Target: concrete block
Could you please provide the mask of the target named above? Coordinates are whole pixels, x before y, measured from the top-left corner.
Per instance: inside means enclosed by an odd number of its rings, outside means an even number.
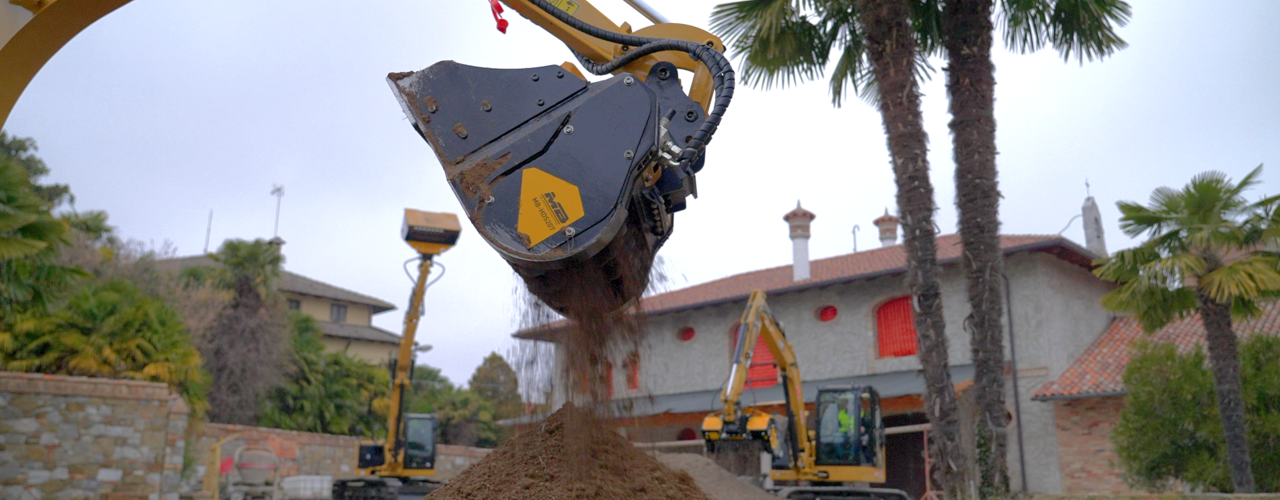
[[[123,470],[112,468],[103,468],[99,469],[96,477],[97,481],[106,482],[119,482],[123,476]]]

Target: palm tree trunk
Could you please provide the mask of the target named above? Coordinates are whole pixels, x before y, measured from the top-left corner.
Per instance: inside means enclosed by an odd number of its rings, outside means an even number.
[[[1217,302],[1202,291],[1197,291],[1201,317],[1206,330],[1206,342],[1214,378],[1220,416],[1226,440],[1227,458],[1233,481],[1235,493],[1254,493],[1256,489],[1251,467],[1241,380],[1237,338],[1232,328],[1229,305]]]
[[[1005,402],[1005,388],[1000,277],[1003,269],[998,208],[1000,195],[997,183],[994,106],[994,67],[991,57],[993,26],[992,20],[993,0],[951,0],[944,2],[942,21],[945,47],[949,63],[947,69],[954,157],[957,207],[959,212],[959,232],[963,244],[962,263],[967,277],[970,312],[966,325],[970,331],[978,411],[977,426],[979,489],[982,498],[1006,495],[1009,490],[1007,455],[1007,410]]]
[[[927,136],[923,127],[920,94],[914,72],[917,49],[909,21],[910,9],[906,0],[858,0],[857,7],[864,29],[868,54],[880,91],[879,106],[895,173],[898,206],[904,232],[904,244],[907,256],[907,283],[913,298],[916,327],[920,343],[919,356],[926,382],[926,412],[933,429],[928,449],[935,469],[930,472],[943,487],[949,500],[972,498],[973,491],[969,477],[968,457],[962,446],[957,399],[949,369],[948,350],[938,277],[933,216],[935,208],[927,158]]]

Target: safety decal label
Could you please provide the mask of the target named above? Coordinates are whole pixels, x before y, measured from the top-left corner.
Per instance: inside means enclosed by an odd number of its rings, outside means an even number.
[[[576,186],[534,167],[529,167],[522,171],[521,197],[518,211],[517,230],[525,239],[524,244],[530,249],[584,216],[584,211],[579,190]]]
[[[547,0],[554,6],[572,16],[576,15],[579,8],[578,2],[571,0]]]

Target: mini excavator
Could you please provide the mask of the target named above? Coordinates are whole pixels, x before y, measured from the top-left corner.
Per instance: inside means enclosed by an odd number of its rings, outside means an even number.
[[[418,272],[405,314],[404,328],[395,357],[390,366],[392,377],[386,439],[383,443],[362,444],[358,451],[358,476],[335,479],[332,488],[332,500],[396,500],[401,493],[427,493],[439,485],[434,481],[438,419],[434,414],[406,414],[404,407],[408,391],[411,386],[416,333],[429,276],[435,257],[454,246],[460,234],[461,228],[457,215],[405,209],[401,232],[402,239],[417,252]]]
[[[571,63],[521,69],[492,69],[444,61],[417,72],[389,74],[388,82],[416,131],[434,151],[458,200],[479,234],[508,262],[536,297],[568,317],[619,309],[642,295],[654,256],[672,232],[673,214],[686,208],[688,196],[697,196],[695,177],[705,162],[704,152],[733,96],[734,75],[720,39],[700,28],[667,22],[637,0],[627,0],[656,23],[634,32],[628,24],[616,25],[585,0],[502,0],[505,4],[563,41],[589,73],[612,76],[592,83]],[[498,0],[490,0],[501,31],[507,27]],[[677,71],[692,71],[690,92],[685,94]],[[582,310],[582,304],[591,304],[595,311]]]
[[[713,452],[721,442],[757,442],[773,457],[769,478],[791,484],[773,490],[777,497],[798,499],[821,499],[910,500],[905,492],[895,489],[866,487],[861,484],[885,482],[885,435],[878,392],[870,386],[819,387],[815,403],[817,430],[810,431],[798,362],[781,326],[770,313],[764,290],[755,290],[750,295],[736,334],[736,344],[730,377],[721,395],[722,409],[705,417],[702,426],[702,434],[708,450]],[[757,343],[761,341],[774,356],[785,397],[786,416],[772,415],[757,408],[743,408],[740,400]]]

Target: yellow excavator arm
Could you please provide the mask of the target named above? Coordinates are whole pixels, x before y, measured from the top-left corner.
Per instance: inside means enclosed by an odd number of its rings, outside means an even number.
[[[709,451],[714,452],[719,443],[750,441],[761,442],[774,459],[768,476],[775,481],[841,483],[885,483],[884,436],[878,394],[873,388],[864,386],[835,386],[819,388],[815,402],[819,431],[811,431],[805,401],[800,370],[795,353],[781,326],[769,310],[765,291],[757,289],[750,294],[735,337],[736,343],[729,379],[721,395],[721,409],[704,417],[702,433]],[[741,398],[746,386],[751,363],[758,345],[763,345],[773,355],[784,396],[785,420],[754,407],[743,408]],[[812,498],[812,494],[821,493],[822,498],[853,498],[887,500],[907,500],[907,495],[900,490],[854,486],[816,486],[801,484],[779,488],[775,493],[784,498]]]

